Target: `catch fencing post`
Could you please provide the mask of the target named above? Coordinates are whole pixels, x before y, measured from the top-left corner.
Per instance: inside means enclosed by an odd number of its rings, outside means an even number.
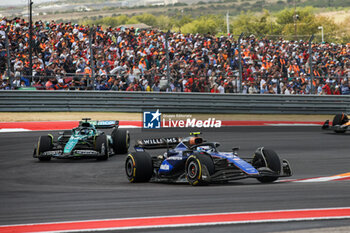
[[[241,59],[242,61],[241,54],[241,40],[244,34],[245,33],[241,33],[238,40],[238,44],[239,58],[239,93],[242,93],[242,66]]]
[[[12,89],[12,85],[11,70],[10,56],[9,45],[10,47],[9,42],[8,35],[9,31],[9,27],[7,27],[5,35],[6,50],[7,56],[7,75],[9,79],[10,85],[10,89]]]
[[[32,0],[29,0],[29,33],[29,69],[31,80],[33,75],[33,69],[32,71],[33,65],[32,55],[33,49],[33,34],[32,17],[32,7],[33,3]]]
[[[308,53],[309,51],[309,60],[310,72],[311,88],[311,94],[315,93],[314,92],[314,87],[313,83],[314,77],[313,71],[312,60],[312,50],[311,43],[314,38],[314,35],[313,35],[310,37],[308,51],[309,49]]]
[[[89,38],[89,42],[90,56],[90,64],[91,74],[91,78],[89,80],[89,84],[87,85],[91,84],[92,88],[95,89],[94,86],[95,77],[94,72],[94,61],[92,45],[93,35],[93,27],[90,28]]]
[[[230,31],[229,18],[229,11],[227,11],[226,17],[227,31],[227,35],[229,36],[230,35]]]
[[[169,85],[170,75],[170,71],[169,56],[169,52],[168,43],[170,31],[169,29],[166,34],[165,43],[166,54],[167,68],[167,85]]]

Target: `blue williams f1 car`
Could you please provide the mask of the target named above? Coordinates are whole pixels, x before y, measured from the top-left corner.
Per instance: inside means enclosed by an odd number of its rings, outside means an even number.
[[[79,122],[79,126],[75,128],[61,132],[59,137],[55,140],[51,134],[39,137],[38,143],[35,146],[33,154],[33,158],[37,158],[41,161],[48,161],[52,158],[65,159],[90,158],[94,158],[98,160],[107,160],[111,154],[123,154],[128,152],[130,139],[128,130],[118,129],[119,121],[90,121],[90,118],[85,118]],[[101,131],[97,129],[106,129],[108,128],[114,128],[110,136]]]
[[[157,182],[179,182],[187,180],[190,185],[204,185],[210,183],[218,183],[247,178],[254,178],[263,183],[267,183],[276,181],[280,177],[292,176],[291,166],[287,160],[281,160],[277,154],[272,150],[261,147],[257,149],[253,157],[249,159],[242,159],[237,154],[238,148],[233,148],[233,152],[219,152],[217,148],[221,145],[216,142],[206,142],[203,138],[199,137],[199,133],[192,133],[191,136],[183,139],[179,138],[172,138],[150,139],[137,140],[135,147],[135,152],[131,153],[126,157],[125,168],[127,177],[130,182],[146,182],[150,181]],[[160,148],[168,148],[164,155],[152,156],[144,150],[149,149],[157,149]]]

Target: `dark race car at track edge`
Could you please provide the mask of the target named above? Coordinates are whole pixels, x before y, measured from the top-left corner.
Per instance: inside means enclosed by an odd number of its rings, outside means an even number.
[[[323,125],[322,128],[324,130],[332,130],[336,133],[345,133],[345,132],[350,130],[349,125],[350,127],[350,124],[349,117],[344,113],[340,114],[338,114],[334,116],[332,123],[332,126],[329,125],[329,120],[326,120]]]
[[[41,161],[49,161],[53,158],[62,159],[70,159],[93,158],[99,160],[107,160],[111,154],[124,154],[128,152],[130,141],[129,131],[124,129],[119,129],[119,121],[90,121],[90,118],[85,118],[79,122],[79,126],[74,128],[71,130],[66,130],[59,133],[60,135],[55,139],[52,134],[40,136],[38,141],[34,148],[33,157],[37,158]],[[107,129],[110,128],[114,128],[111,135],[107,135],[102,131],[97,129]]]
[[[177,137],[170,138],[148,139],[137,140],[135,147],[135,152],[130,153],[126,158],[125,165],[126,176],[130,182],[146,182],[150,181],[155,182],[187,182],[192,185],[203,185],[211,183],[220,183],[247,178],[254,178],[263,183],[268,183],[276,181],[280,177],[286,177],[292,175],[291,167],[288,161],[284,159],[280,159],[275,151],[261,147],[257,148],[252,158],[247,158],[243,159],[238,156],[238,148],[233,148],[231,152],[218,152],[219,142],[207,142],[197,133],[191,133],[191,136],[182,139]],[[159,149],[161,147],[167,150],[161,155],[150,155],[145,149]]]

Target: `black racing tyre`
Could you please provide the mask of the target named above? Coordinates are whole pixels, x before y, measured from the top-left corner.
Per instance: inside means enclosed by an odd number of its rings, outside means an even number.
[[[151,178],[153,174],[153,168],[152,159],[150,155],[146,152],[134,152],[129,154],[126,158],[125,165],[125,169],[128,180],[132,183],[143,182],[148,182]]]
[[[348,122],[348,118],[346,114],[342,113],[343,114],[337,114],[333,119],[332,125],[334,126],[338,125],[342,125]],[[334,132],[338,133],[342,133],[346,132],[346,129],[336,129],[338,130],[334,130]]]
[[[62,136],[69,137],[72,135],[72,130],[65,130],[64,129],[63,134]]]
[[[253,159],[252,164],[255,168],[266,167],[279,174],[281,173],[282,164],[280,159],[276,152],[272,150],[263,148],[264,159],[261,154],[256,153]],[[278,178],[278,176],[264,176],[256,178],[262,183],[270,183],[276,181]]]
[[[212,159],[209,154],[203,153],[198,153],[200,154],[196,154],[196,155],[202,164],[203,166],[204,164],[207,169],[209,173],[209,175],[213,175],[215,171],[215,168],[214,163]]]
[[[48,136],[40,136],[39,140],[38,141],[37,147],[35,152],[40,162],[41,161],[50,161],[51,159],[51,157],[49,156],[41,156],[42,153],[48,151],[50,151],[52,149],[53,145],[52,141],[52,137]]]
[[[195,155],[191,155],[187,160],[185,166],[185,171],[186,177],[189,183],[190,184],[194,186],[201,185],[207,185],[210,178],[210,177],[205,178],[203,175],[203,169],[207,169],[208,173],[207,175],[211,176],[215,171],[215,167],[213,161],[208,154],[196,154]]]
[[[128,130],[120,129],[114,129],[112,132],[111,136],[113,141],[113,149],[116,155],[117,154],[124,154],[128,152],[129,147],[130,143],[130,139],[129,132]]]
[[[101,156],[99,156],[98,155],[97,160],[108,160],[109,156],[109,147],[108,140],[106,135],[102,134],[102,135],[97,136],[95,140],[95,150],[104,155]]]

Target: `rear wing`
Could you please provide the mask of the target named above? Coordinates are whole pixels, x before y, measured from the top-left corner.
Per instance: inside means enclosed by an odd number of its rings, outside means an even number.
[[[119,125],[119,121],[117,120],[107,120],[95,121],[91,121],[87,118],[86,118],[79,122],[79,126],[87,126],[85,127],[93,126],[97,129],[104,129],[118,127]]]
[[[100,129],[106,128],[110,128],[119,127],[119,121],[117,120],[115,121],[96,121],[94,124],[95,128]]]
[[[146,139],[142,139],[136,140],[135,148],[150,149],[156,149],[165,148],[174,147],[181,142],[182,138],[178,137],[169,137],[167,138],[160,138]]]

